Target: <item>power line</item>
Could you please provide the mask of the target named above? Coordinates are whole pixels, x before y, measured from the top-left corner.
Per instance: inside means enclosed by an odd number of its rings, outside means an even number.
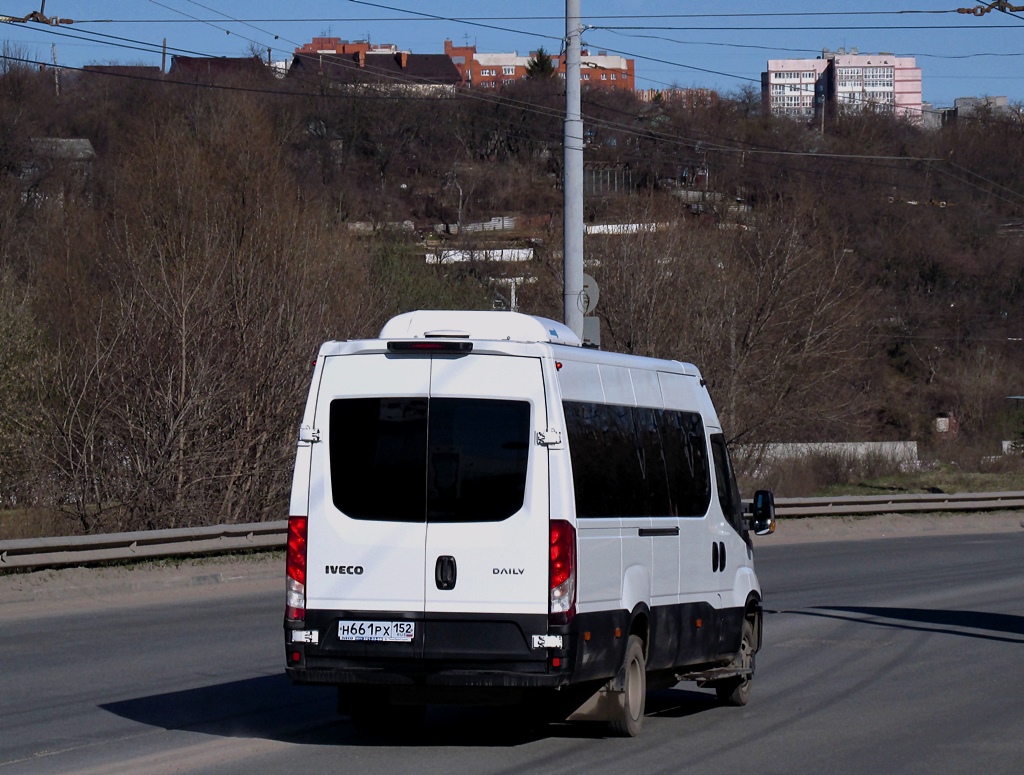
[[[564,35],[555,36],[527,31],[519,30],[473,21],[467,21],[461,18],[440,16],[423,12],[409,10],[363,0],[347,0],[349,3],[404,13],[436,21],[443,21],[467,24],[471,26],[535,37],[539,37],[550,40],[563,41]]]
[[[745,18],[778,17],[798,18],[807,17],[922,15],[957,14],[957,10],[941,10],[802,12],[774,12],[693,14],[643,14],[597,15],[588,14],[587,18],[596,20],[635,19]],[[468,16],[452,18],[414,16],[400,17],[302,17],[233,19],[241,23],[339,23],[362,22],[423,22],[443,20],[456,21],[564,21],[564,15]],[[186,20],[176,19],[98,19],[76,20],[76,23],[202,23],[220,20],[195,18]],[[395,8],[396,13],[417,13]]]
[[[784,31],[788,32],[823,31],[836,32],[837,28],[833,25],[823,26],[748,26],[672,26],[619,25],[597,27],[593,29],[645,31],[650,30],[680,30],[692,32],[712,31],[716,32],[729,31]],[[841,29],[845,31],[897,31],[914,30],[918,31],[939,30],[964,30],[1013,29],[1003,24],[976,24],[969,27],[958,25],[876,25],[854,26],[844,25]]]
[[[184,11],[174,8],[156,0],[148,0],[153,4],[190,18],[195,18],[188,14]],[[213,22],[204,22],[208,25],[229,35],[234,34],[231,30],[224,27],[218,26],[218,24]],[[261,45],[260,43],[244,36],[239,35],[241,38],[257,45]]]

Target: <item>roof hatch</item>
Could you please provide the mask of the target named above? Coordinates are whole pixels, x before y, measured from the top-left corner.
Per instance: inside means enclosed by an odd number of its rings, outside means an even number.
[[[580,339],[564,324],[550,319],[505,311],[462,311],[420,310],[399,315],[386,322],[379,335],[381,339],[462,338],[481,340],[527,342],[541,342],[581,346]]]

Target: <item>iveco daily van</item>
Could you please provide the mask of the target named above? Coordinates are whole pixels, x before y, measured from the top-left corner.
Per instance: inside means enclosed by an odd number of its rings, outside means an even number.
[[[586,349],[564,324],[516,313],[419,311],[393,317],[375,340],[327,342],[320,349],[300,427],[289,518],[285,630],[287,674],[297,683],[337,685],[340,707],[359,723],[395,719],[433,702],[517,703],[606,721],[614,734],[636,735],[643,721],[646,689],[690,679],[714,688],[725,703],[746,703],[761,642],[762,603],[750,536],[775,530],[772,494],[761,490],[747,509],[739,497],[719,420],[698,369],[689,364]]]

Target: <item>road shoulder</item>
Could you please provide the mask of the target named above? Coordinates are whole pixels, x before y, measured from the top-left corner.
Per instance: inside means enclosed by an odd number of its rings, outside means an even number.
[[[972,513],[894,514],[861,516],[797,518],[779,518],[775,534],[755,539],[759,543],[793,544],[830,541],[877,540],[905,537],[940,535],[965,535],[991,533],[1007,533],[1024,531],[1024,511]]]

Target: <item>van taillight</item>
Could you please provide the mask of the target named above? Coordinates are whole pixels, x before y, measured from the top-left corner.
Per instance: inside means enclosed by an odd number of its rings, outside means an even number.
[[[286,620],[303,620],[305,616],[305,595],[307,548],[307,530],[308,518],[304,516],[290,516],[288,522],[288,529],[286,567]]]
[[[549,561],[550,596],[549,621],[553,624],[563,624],[568,622],[575,614],[576,533],[574,528],[569,522],[562,520],[552,520],[550,524]]]

